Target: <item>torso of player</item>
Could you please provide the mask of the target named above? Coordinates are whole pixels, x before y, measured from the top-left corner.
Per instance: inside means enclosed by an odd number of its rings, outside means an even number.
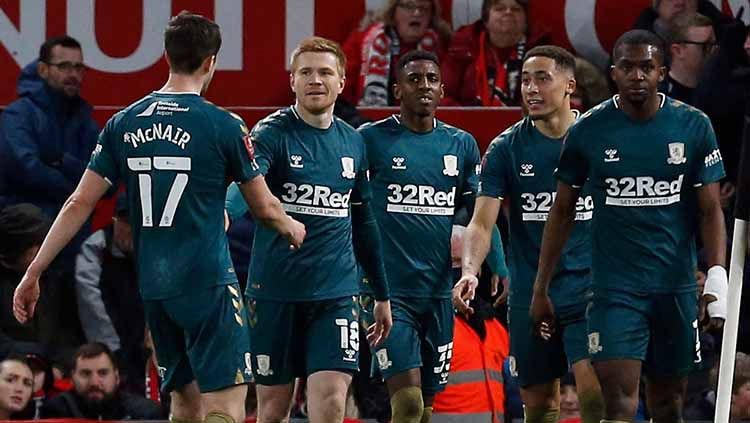
[[[315,128],[304,122],[292,107],[283,109],[260,122],[257,127],[274,126],[273,136],[257,141],[272,144],[271,153],[255,148],[260,162],[263,154],[272,154],[270,167],[266,174],[267,183],[288,214],[306,225],[307,233],[303,247],[298,251],[290,251],[286,240],[267,228],[258,227],[251,265],[248,295],[257,298],[295,300],[301,301],[342,297],[357,294],[356,268],[352,247],[350,206],[357,193],[357,180],[365,171],[364,146],[358,133],[344,122],[336,118],[328,129]],[[254,129],[253,136],[265,137]]]
[[[403,126],[398,116],[393,116],[360,129],[367,147],[373,206],[383,238],[384,257],[392,295],[399,296],[438,298],[449,297],[452,281],[450,251],[451,230],[456,209],[461,206],[463,195],[474,195],[478,162],[478,152],[475,141],[468,133],[435,120],[433,131],[426,133],[416,133]]]
[[[227,160],[220,145],[222,134],[237,133],[236,141],[241,145],[241,128],[248,133],[241,119],[230,117],[229,113],[207,102],[197,94],[185,93],[156,93],[146,97],[117,116],[112,130],[120,175],[127,183],[130,213],[138,259],[138,269],[141,291],[146,299],[159,299],[179,295],[186,289],[199,289],[204,286],[237,282],[229,254],[223,223],[223,198],[229,176]]]
[[[633,121],[618,108],[618,96],[600,105],[590,112],[591,119],[580,132],[586,144],[585,152],[596,209],[593,222],[594,274],[596,285],[616,289],[624,287],[646,292],[670,292],[694,289],[695,242],[694,237],[698,223],[696,188],[700,186],[699,175],[703,168],[721,162],[719,151],[705,153],[706,137],[710,127],[703,113],[683,103],[660,94],[660,107],[653,119],[643,122]]]
[[[500,136],[499,142],[505,142],[510,154],[500,163],[492,164],[503,168],[508,180],[507,192],[503,199],[509,211],[509,230],[510,240],[509,259],[511,275],[510,296],[509,302],[511,306],[525,307],[529,305],[538,262],[544,228],[556,195],[556,181],[553,173],[557,167],[563,140],[547,137],[538,130],[531,119],[525,118]],[[586,185],[577,201],[576,206],[575,226],[565,247],[551,284],[550,295],[556,306],[575,304],[586,301],[590,284],[590,243],[589,230],[594,208],[593,199]],[[485,160],[498,160],[502,157],[492,155]]]

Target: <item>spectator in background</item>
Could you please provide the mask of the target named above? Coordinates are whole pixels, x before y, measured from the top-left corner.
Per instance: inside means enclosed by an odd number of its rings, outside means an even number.
[[[5,195],[10,204],[25,202],[31,203],[41,208],[51,218],[57,214],[64,202],[73,191],[83,173],[98,136],[98,128],[91,116],[92,107],[79,96],[85,68],[81,46],[76,40],[68,36],[50,38],[41,46],[38,59],[24,67],[18,81],[19,99],[9,105],[0,116],[0,155],[6,156],[1,171],[6,182]]]
[[[373,18],[372,14],[366,15],[360,29],[351,34],[343,45],[346,58],[346,76],[348,80],[341,97],[351,105],[368,106],[385,106],[398,104],[392,92],[396,79],[396,65],[400,57],[411,50],[418,49],[435,53],[440,55],[449,42],[452,32],[449,24],[441,19],[440,0],[389,0],[384,10]]]
[[[88,342],[101,342],[108,346],[117,356],[123,382],[123,387],[126,391],[143,394],[145,387],[145,376],[146,354],[144,346],[145,321],[143,304],[139,294],[133,246],[133,237],[128,218],[128,208],[126,192],[117,195],[115,211],[112,224],[92,234],[83,244],[76,260],[76,288],[78,308],[82,326]]]
[[[75,311],[75,299],[61,291],[63,287],[58,282],[54,273],[46,274],[42,282],[46,288],[40,300],[39,314],[27,324],[20,324],[12,314],[12,300],[14,291],[26,269],[36,254],[50,226],[50,220],[37,206],[25,203],[5,207],[0,212],[0,337],[6,342],[17,341],[36,342],[51,346],[78,346],[77,327],[78,323]]]
[[[81,346],[74,356],[74,365],[72,377],[74,385],[74,389],[50,399],[45,403],[42,409],[42,418],[79,418],[97,420],[157,420],[165,417],[159,405],[148,399],[119,390],[119,373],[115,366],[115,359],[113,353],[103,343],[90,343]]]
[[[580,407],[575,380],[572,373],[568,373],[560,380],[560,412],[559,423],[580,423],[581,421]]]
[[[731,18],[725,15],[709,0],[653,0],[653,5],[643,10],[636,20],[632,29],[642,29],[651,31],[659,35],[664,41],[669,40],[670,26],[675,18],[676,18],[682,13],[699,13],[709,18],[713,23],[718,33],[721,26],[731,21]]]
[[[517,106],[521,104],[520,85],[522,60],[526,51],[538,44],[545,44],[544,37],[528,37],[527,9],[528,0],[484,0],[482,4],[482,18],[473,24],[462,27],[454,35],[443,63],[442,72],[445,85],[445,97],[443,104],[469,106]]]
[[[33,377],[31,368],[24,357],[19,355],[9,355],[0,362],[0,420],[11,420],[18,413],[25,409],[31,398],[33,386]]]
[[[660,83],[659,90],[671,97],[691,105],[695,105],[694,96],[694,91],[699,81],[700,76],[707,59],[717,46],[716,38],[711,20],[707,17],[698,13],[686,12],[677,15],[670,24],[668,34],[668,49],[671,57],[669,70],[664,80]]]
[[[730,421],[743,421],[750,420],[750,356],[741,352],[737,352],[735,359],[735,366],[734,377],[732,383],[732,396],[730,414]],[[712,370],[711,379],[712,379],[711,388],[706,390],[698,397],[690,401],[686,402],[684,413],[685,420],[707,420],[712,421],[715,413],[716,399],[716,388],[718,385],[718,361]]]
[[[581,57],[575,57],[575,69],[576,89],[571,96],[571,108],[579,111],[582,113],[586,111],[612,96],[606,77],[596,66]]]

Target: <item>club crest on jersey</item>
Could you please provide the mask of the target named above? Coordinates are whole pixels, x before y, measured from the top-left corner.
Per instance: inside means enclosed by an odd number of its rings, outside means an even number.
[[[290,167],[300,169],[302,169],[304,166],[302,162],[302,156],[298,155],[291,155],[290,158]]]
[[[266,355],[259,355],[256,357],[258,370],[258,374],[262,376],[268,376],[273,375],[273,371],[270,367],[270,356]]]
[[[443,155],[443,161],[444,165],[443,174],[447,176],[459,176],[458,165],[458,160],[457,156],[453,155]]]
[[[619,162],[620,160],[617,149],[607,149],[604,151],[605,155],[604,162]]]
[[[356,175],[354,168],[354,159],[351,157],[342,157],[341,159],[342,171],[341,176],[346,179],[354,179]]]
[[[405,164],[406,157],[393,157],[392,160],[392,169],[395,170],[406,170],[407,168]]]
[[[521,165],[521,169],[520,176],[525,177],[530,177],[535,175],[534,171],[533,170],[533,164],[528,163],[524,163]]]
[[[684,154],[685,149],[684,147],[684,143],[678,142],[668,143],[668,150],[669,156],[667,159],[667,163],[677,165],[685,163],[687,160]]]

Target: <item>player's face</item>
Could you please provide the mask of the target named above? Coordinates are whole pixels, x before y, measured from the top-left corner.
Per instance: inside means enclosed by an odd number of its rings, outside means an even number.
[[[73,380],[76,393],[81,396],[84,400],[90,404],[99,404],[113,397],[119,383],[119,376],[107,354],[103,353],[97,356],[89,358],[85,358],[81,357],[77,359],[76,367],[73,373]]]
[[[33,384],[33,376],[30,368],[26,365],[17,361],[12,360],[8,360],[0,364],[0,410],[8,414],[21,411],[26,405],[31,397]]]
[[[40,62],[38,69],[40,77],[45,80],[50,87],[68,97],[75,97],[79,95],[85,69],[81,49],[64,47],[60,45],[55,45],[51,51],[51,56],[48,63]]]
[[[418,60],[407,63],[403,69],[399,71],[398,81],[394,89],[394,94],[397,100],[401,100],[401,108],[421,117],[430,116],[434,115],[436,109],[444,94],[443,86],[439,67],[433,62],[429,60]]]
[[[290,75],[290,82],[292,89],[296,96],[297,104],[312,114],[321,114],[332,108],[337,98],[344,88],[344,77],[338,72],[338,62],[336,57],[333,53],[325,52],[304,52],[297,57],[293,65],[293,71]]]
[[[619,56],[611,71],[611,75],[617,86],[621,99],[627,101],[635,106],[643,105],[650,99],[657,95],[657,89],[659,82],[663,80],[665,72],[660,53],[656,47],[647,44],[629,45],[619,46]]]
[[[399,0],[394,13],[394,20],[397,33],[402,41],[408,43],[416,43],[424,36],[431,22],[433,11],[433,0]]]
[[[552,58],[537,56],[526,60],[522,68],[521,91],[523,101],[528,114],[531,119],[542,119],[555,113],[570,100],[570,95],[575,89],[575,81],[571,72],[560,69]]]

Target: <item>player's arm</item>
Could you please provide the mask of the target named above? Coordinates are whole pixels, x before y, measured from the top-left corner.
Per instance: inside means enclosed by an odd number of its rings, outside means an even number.
[[[710,318],[707,324],[706,329],[717,329],[721,327],[726,316],[727,302],[728,280],[725,268],[727,238],[723,212],[720,203],[720,190],[719,183],[711,183],[697,188],[697,197],[700,216],[700,232],[704,247],[705,257],[708,267],[707,278],[701,302],[701,312],[700,317],[704,322]],[[705,311],[708,311],[708,318],[705,317]]]
[[[92,170],[86,170],[74,193],[67,199],[51,227],[36,256],[29,266],[14,294],[14,313],[19,322],[24,323],[33,316],[35,307],[39,296],[39,279],[42,273],[47,269],[54,259],[78,232],[93,211],[98,201],[107,191],[110,187],[109,182]]]
[[[248,206],[255,219],[264,225],[276,231],[287,239],[290,243],[291,247],[298,248],[302,245],[306,232],[303,224],[295,220],[286,214],[279,200],[272,194],[265,181],[264,177],[259,175],[239,185],[239,190]]]
[[[549,286],[555,269],[560,259],[564,247],[569,237],[575,223],[576,205],[580,189],[562,182],[558,182],[555,201],[550,211],[544,229],[537,273],[534,283],[532,300],[530,313],[534,322],[539,328],[543,338],[548,339],[554,329],[554,310],[549,295]]]

